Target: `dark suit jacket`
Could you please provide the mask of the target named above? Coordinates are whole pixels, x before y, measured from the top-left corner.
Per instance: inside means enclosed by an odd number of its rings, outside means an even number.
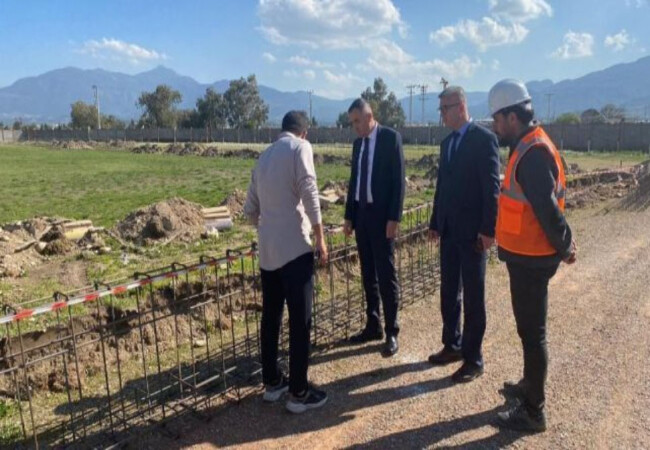
[[[451,231],[455,237],[464,240],[475,240],[479,233],[491,237],[495,236],[495,230],[500,186],[498,142],[493,132],[471,122],[449,163],[448,158],[448,148],[451,135],[447,136],[441,143],[441,154],[434,198],[434,206],[429,229],[437,231],[442,236]]]
[[[401,136],[397,131],[384,126],[378,125],[372,168],[371,187],[373,202],[373,208],[381,213],[385,213],[385,221],[401,221],[405,189],[405,167]],[[355,199],[359,158],[363,138],[357,138],[353,144],[351,167],[351,174],[348,189],[345,213],[345,219],[352,221],[354,227],[357,203]]]

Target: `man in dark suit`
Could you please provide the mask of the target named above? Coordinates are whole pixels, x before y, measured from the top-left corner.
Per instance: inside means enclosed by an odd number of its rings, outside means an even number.
[[[399,286],[395,265],[394,248],[398,225],[401,220],[405,190],[405,169],[401,135],[394,130],[378,124],[368,103],[360,97],[352,103],[348,111],[350,122],[359,137],[354,141],[350,178],[346,202],[344,231],[348,236],[355,232],[361,267],[367,306],[366,312],[367,320],[365,328],[349,340],[354,344],[383,339],[379,310],[380,296],[384,311],[386,340],[382,353],[386,356],[392,356],[398,352],[398,310]]]
[[[444,122],[453,132],[441,142],[440,164],[429,231],[430,239],[440,244],[441,272],[441,309],[443,321],[442,350],[430,356],[429,361],[434,365],[443,365],[462,360],[464,364],[451,376],[454,382],[468,382],[482,375],[484,369],[481,347],[486,326],[485,287],[486,255],[494,240],[499,190],[499,159],[497,138],[492,132],[473,123],[469,116],[464,90],[459,87],[447,87],[439,96],[440,103],[439,110]],[[463,312],[464,324],[461,334],[461,300]]]

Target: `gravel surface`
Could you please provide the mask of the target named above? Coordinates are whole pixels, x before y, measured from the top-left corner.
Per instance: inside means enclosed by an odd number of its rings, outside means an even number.
[[[518,380],[522,371],[522,353],[510,305],[507,273],[503,264],[495,263],[488,266],[488,326],[484,343],[485,375],[468,385],[453,385],[449,378],[458,365],[434,369],[426,361],[429,354],[440,349],[441,322],[437,298],[405,309],[401,317],[400,353],[390,360],[380,357],[378,344],[353,347],[341,345],[315,358],[309,376],[329,393],[329,403],[321,409],[297,417],[285,412],[283,402],[266,406],[258,395],[245,400],[239,405],[214,412],[210,423],[187,417],[168,426],[181,437],[172,440],[155,431],[132,444],[135,448],[170,449],[183,448],[206,449],[226,447],[256,448],[528,448],[648,448],[650,444],[650,296],[647,289],[650,272],[650,211],[631,212],[602,208],[577,211],[570,217],[579,245],[579,259],[575,266],[562,266],[551,283],[548,332],[550,360],[547,394],[548,432],[536,436],[500,430],[494,426],[495,414],[504,408],[504,400],[497,392],[504,380]]]

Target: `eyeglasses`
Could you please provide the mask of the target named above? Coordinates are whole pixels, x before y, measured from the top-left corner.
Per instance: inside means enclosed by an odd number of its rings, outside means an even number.
[[[457,106],[460,105],[460,101],[456,103],[447,105],[441,105],[438,109],[439,112],[445,113],[452,108]]]

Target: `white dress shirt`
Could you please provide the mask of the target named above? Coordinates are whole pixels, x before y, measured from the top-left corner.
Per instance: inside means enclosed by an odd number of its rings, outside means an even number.
[[[366,190],[367,188],[367,200],[368,204],[373,203],[372,190],[371,192],[372,169],[376,143],[377,138],[378,124],[376,121],[375,126],[371,131],[368,137],[369,141],[368,150],[369,150],[368,161],[368,173]],[[364,149],[365,147],[364,142],[362,139],[361,146],[358,158],[355,200],[359,201],[360,184],[361,176],[361,165]]]

